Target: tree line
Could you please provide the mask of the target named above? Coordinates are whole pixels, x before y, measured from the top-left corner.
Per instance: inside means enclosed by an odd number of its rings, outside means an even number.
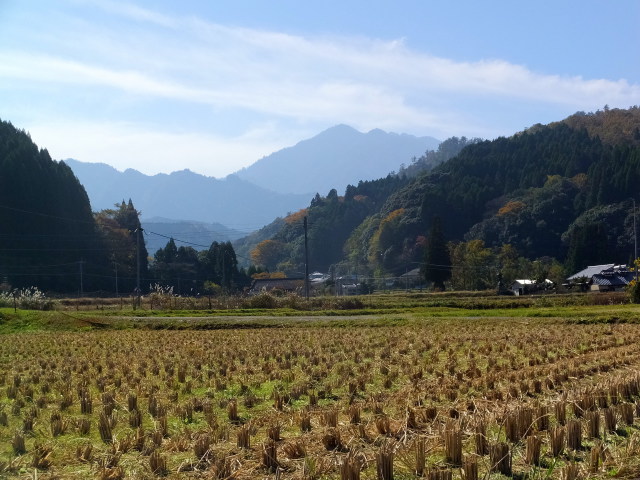
[[[65,163],[52,160],[48,152],[37,147],[26,132],[5,121],[0,121],[0,288],[5,290],[35,286],[45,291],[65,293],[103,292],[107,293],[130,294],[139,284],[144,293],[154,282],[174,287],[174,292],[185,294],[241,290],[251,281],[249,274],[238,267],[236,256],[231,244],[214,242],[205,252],[198,252],[191,247],[177,247],[173,238],[151,258],[147,250],[138,212],[131,200],[117,204],[112,208],[93,213],[85,190]]]
[[[592,114],[579,113],[563,121],[547,125],[535,125],[518,134],[489,141],[459,139],[443,142],[443,152],[462,146],[446,161],[433,153],[413,162],[414,166],[425,165],[424,169],[403,167],[397,175],[348,187],[342,197],[332,190],[326,197],[316,196],[304,211],[309,219],[311,269],[325,270],[336,264],[363,274],[400,275],[410,266],[424,266],[427,237],[434,218],[439,218],[454,264],[450,284],[464,288],[494,284],[503,248],[520,258],[518,270],[511,266],[508,270],[526,278],[536,277],[543,269],[559,278],[563,274],[572,274],[590,264],[611,263],[629,263],[633,261],[633,202],[640,203],[640,109],[633,107],[625,110],[607,108]],[[302,230],[296,222],[286,218],[279,230],[254,248],[254,260],[273,269],[288,271],[298,268],[302,258]],[[485,280],[464,283],[462,275],[456,276],[455,265],[466,266],[466,271],[492,271]]]

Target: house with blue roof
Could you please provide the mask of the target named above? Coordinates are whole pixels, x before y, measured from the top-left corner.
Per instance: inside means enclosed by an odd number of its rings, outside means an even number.
[[[624,290],[629,283],[635,278],[636,272],[629,269],[626,265],[605,264],[599,265],[589,266],[583,270],[567,278],[568,286],[578,286],[584,290],[599,291],[617,291]]]

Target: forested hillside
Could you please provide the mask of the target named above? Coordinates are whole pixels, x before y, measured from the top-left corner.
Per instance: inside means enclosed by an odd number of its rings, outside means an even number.
[[[131,294],[138,284],[144,294],[158,284],[167,291],[182,294],[242,289],[248,281],[247,275],[238,270],[234,252],[230,243],[212,242],[208,250],[199,253],[191,247],[176,246],[174,240],[157,232],[142,231],[139,212],[130,200],[123,200],[114,207],[93,213],[85,189],[65,163],[52,160],[47,151],[38,149],[26,132],[17,129],[7,122],[0,122],[0,288],[4,292],[35,286],[42,291],[69,294]],[[145,239],[149,235],[159,236],[166,247],[147,252]],[[149,254],[156,254],[151,262]]]
[[[378,180],[360,181],[357,186],[348,185],[343,195],[339,195],[336,189],[332,189],[326,196],[316,194],[308,207],[283,219],[279,219],[247,238],[234,242],[238,252],[246,252],[246,257],[250,254],[254,263],[272,270],[281,269],[290,272],[299,272],[303,270],[301,264],[304,254],[304,242],[302,226],[302,219],[307,214],[309,222],[309,230],[308,239],[311,263],[315,269],[327,270],[331,264],[339,262],[343,258],[345,244],[356,228],[366,228],[364,221],[380,212],[389,196],[410,184],[413,178],[422,172],[426,172],[460,152],[465,146],[477,143],[478,139],[470,139],[453,137],[441,143],[436,151],[428,151],[419,158],[414,158],[410,164],[401,168],[398,174],[391,174]],[[362,263],[367,260],[354,260]]]
[[[112,292],[131,293],[138,281],[138,255],[139,251],[141,285],[145,290],[149,284],[147,261],[148,257],[139,220],[139,213],[130,201],[115,208],[93,213],[85,190],[66,163],[52,160],[47,150],[38,148],[27,133],[14,127],[11,123],[0,121],[0,288],[10,290],[35,287],[42,291],[62,293]]]
[[[102,249],[87,194],[67,165],[53,161],[46,150],[40,150],[26,133],[17,129],[8,122],[0,122],[0,281],[6,286],[21,287],[35,285],[48,289],[72,291],[80,289],[80,268],[87,274],[97,273],[109,262]]]
[[[512,253],[529,260],[544,258],[548,265],[553,260],[570,270],[596,263],[628,263],[633,253],[633,235],[632,198],[637,200],[640,181],[640,114],[637,106],[627,110],[607,109],[590,114],[578,113],[562,121],[545,126],[536,125],[511,137],[487,141],[472,141],[453,158],[413,178],[401,175],[369,183],[366,193],[363,185],[348,188],[343,198],[333,192],[326,197],[316,197],[308,209],[311,268],[327,269],[331,264],[341,262],[354,268],[398,274],[423,261],[425,237],[434,218],[439,217],[452,252],[471,243],[499,264],[498,252],[507,245]],[[261,244],[254,250],[255,260],[270,268],[288,270],[302,261],[300,222],[292,221],[271,238],[278,248],[269,250],[272,256],[261,256]]]

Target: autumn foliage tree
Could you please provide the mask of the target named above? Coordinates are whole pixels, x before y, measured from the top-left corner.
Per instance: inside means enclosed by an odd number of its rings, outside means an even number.
[[[394,232],[401,220],[405,212],[405,209],[396,209],[388,214],[385,218],[382,219],[370,242],[369,257],[371,262],[387,269],[392,264],[392,260],[397,253],[398,246],[395,241]]]
[[[251,253],[251,258],[255,265],[263,266],[269,270],[275,270],[278,264],[283,257],[286,251],[286,245],[282,242],[275,240],[268,239],[261,242],[257,245]]]

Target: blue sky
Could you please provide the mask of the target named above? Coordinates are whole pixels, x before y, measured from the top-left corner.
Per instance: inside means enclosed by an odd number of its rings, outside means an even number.
[[[575,112],[640,104],[640,2],[636,0],[596,1],[362,1],[224,1],[0,0],[0,117],[30,132],[33,139],[55,158],[108,163],[122,170],[129,167],[151,174],[186,168],[218,178],[341,122],[363,131],[374,129],[446,138],[452,135],[489,138],[512,134],[534,124],[559,120]]]

